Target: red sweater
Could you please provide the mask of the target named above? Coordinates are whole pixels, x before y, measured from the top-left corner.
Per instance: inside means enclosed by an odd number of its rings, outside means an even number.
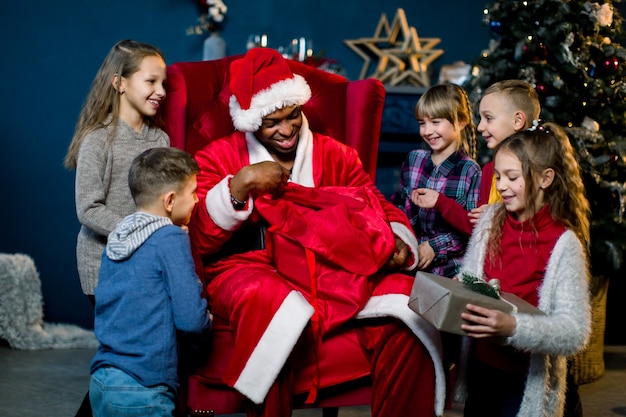
[[[538,289],[543,279],[549,258],[558,239],[567,230],[564,225],[553,220],[550,214],[549,208],[546,204],[532,219],[520,223],[509,214],[503,226],[501,248],[501,255],[494,265],[486,259],[484,271],[486,280],[497,278],[501,281],[502,291],[513,293],[534,305],[538,306]]]
[[[495,278],[500,279],[502,291],[513,293],[534,305],[538,306],[538,291],[544,277],[549,258],[558,239],[566,230],[565,226],[553,220],[550,214],[549,208],[546,204],[532,219],[522,222],[517,221],[509,213],[503,226],[501,248],[501,255],[495,265],[490,265],[488,258],[485,262],[484,272],[487,280]],[[475,355],[481,361],[499,369],[522,374],[526,372],[529,356],[508,346],[503,346],[481,339],[475,342]]]

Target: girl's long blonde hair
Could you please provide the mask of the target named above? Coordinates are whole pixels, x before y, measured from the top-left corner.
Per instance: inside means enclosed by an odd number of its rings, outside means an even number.
[[[526,207],[533,208],[534,214],[542,207],[533,207],[539,192],[544,193],[543,200],[549,207],[550,213],[553,219],[563,224],[574,232],[588,252],[590,245],[590,206],[585,194],[585,190],[579,166],[575,156],[575,152],[565,132],[556,124],[550,122],[532,129],[522,131],[512,135],[499,144],[494,153],[494,161],[498,153],[506,150],[516,156],[521,163],[526,191]],[[502,205],[496,210],[493,226],[489,234],[488,257],[491,261],[497,260],[500,250],[502,228],[507,214],[506,208]],[[537,178],[548,168],[554,169],[554,179],[551,185],[542,191],[537,187]]]
[[[148,56],[159,56],[165,61],[164,54],[157,48],[148,44],[131,40],[122,40],[114,45],[105,58],[92,83],[91,88],[85,101],[75,127],[75,131],[64,160],[64,166],[71,170],[76,169],[78,154],[84,137],[89,133],[103,126],[110,113],[112,117],[110,124],[116,126],[119,118],[120,96],[118,89],[121,77],[127,78],[139,70],[142,60]],[[146,117],[145,121],[149,124],[155,124],[153,119]],[[112,85],[115,78],[117,85]]]
[[[468,156],[475,160],[476,156],[476,127],[472,115],[471,103],[465,91],[460,86],[453,84],[440,84],[430,88],[420,97],[415,108],[415,117],[420,120],[426,117],[433,118],[441,118],[449,121],[455,128],[459,127],[461,123],[466,123],[465,127],[461,130],[461,141],[460,146]]]

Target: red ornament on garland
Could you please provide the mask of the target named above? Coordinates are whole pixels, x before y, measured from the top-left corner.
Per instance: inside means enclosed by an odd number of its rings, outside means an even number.
[[[543,96],[545,96],[547,92],[548,88],[546,84],[541,83],[537,83],[535,86],[535,89],[538,95]]]
[[[616,72],[619,66],[619,61],[616,56],[612,56],[604,59],[601,64],[602,69],[604,73],[611,74]]]

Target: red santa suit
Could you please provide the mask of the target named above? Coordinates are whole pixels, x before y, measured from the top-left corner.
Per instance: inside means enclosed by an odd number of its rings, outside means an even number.
[[[375,271],[392,255],[394,235],[409,245],[414,268],[417,258],[417,243],[405,215],[384,198],[363,169],[356,151],[331,138],[311,132],[304,117],[290,181],[301,186],[291,193],[301,203],[316,190],[326,191],[338,186],[359,194],[356,205],[345,210],[356,214],[360,203],[376,214],[376,218],[365,216],[352,222],[352,232],[320,216],[317,220],[300,212],[301,223],[280,224],[284,233],[263,235],[278,237],[299,235],[296,243],[310,246],[313,250],[286,253],[292,246],[270,242],[270,250],[246,250],[229,244],[237,233],[268,220],[274,232],[281,219],[289,219],[290,206],[266,197],[256,199],[249,197],[243,210],[234,210],[230,194],[230,179],[245,166],[273,159],[252,133],[236,132],[229,137],[216,140],[195,155],[201,170],[197,177],[199,202],[194,211],[189,227],[193,250],[201,260],[215,326],[229,325],[234,335],[234,347],[221,379],[258,405],[266,401],[265,412],[270,416],[268,392],[285,390],[276,386],[284,381],[279,375],[288,362],[294,378],[287,390],[294,393],[308,392],[370,375],[373,381],[372,416],[405,415],[409,408],[414,415],[442,415],[445,401],[445,378],[440,356],[441,346],[438,332],[407,307],[413,277],[402,273],[382,274]],[[347,233],[356,232],[352,247],[334,246],[327,233],[337,227],[338,242]],[[372,324],[371,318],[381,318],[382,324]],[[354,355],[353,345],[360,345],[359,354]],[[370,238],[371,245],[358,244]],[[302,282],[296,282],[299,268]],[[313,238],[311,231],[322,228]]]

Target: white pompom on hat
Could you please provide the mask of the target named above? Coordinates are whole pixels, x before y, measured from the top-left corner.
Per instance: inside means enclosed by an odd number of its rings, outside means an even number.
[[[301,76],[292,72],[286,59],[275,49],[259,47],[250,49],[241,59],[234,60],[230,66],[230,89],[233,94],[230,98],[230,114],[236,129],[245,132],[255,132],[261,127],[263,117],[277,110],[288,106],[305,104],[311,97],[311,90],[305,79]]]

